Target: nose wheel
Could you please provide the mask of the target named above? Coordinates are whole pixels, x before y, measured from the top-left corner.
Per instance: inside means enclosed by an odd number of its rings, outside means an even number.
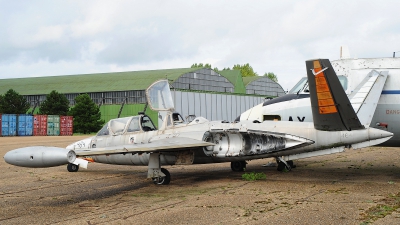
[[[246,163],[247,165],[246,161],[233,161],[235,162],[231,162],[231,167],[232,171],[238,172],[242,172],[245,171],[246,167]]]
[[[67,170],[70,172],[77,172],[79,169],[79,165],[74,165],[76,164],[69,163],[67,166]]]

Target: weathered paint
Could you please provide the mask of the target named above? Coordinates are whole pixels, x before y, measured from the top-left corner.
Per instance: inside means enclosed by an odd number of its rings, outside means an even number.
[[[60,116],[58,115],[48,115],[47,118],[47,136],[59,136],[60,134]]]
[[[32,115],[28,115],[21,114],[19,115],[18,116],[17,136],[32,136],[33,134],[33,117]]]
[[[2,114],[2,136],[16,136],[17,134],[17,115],[15,114]]]
[[[72,136],[73,134],[73,117],[71,116],[60,116],[60,136]]]
[[[36,136],[46,136],[47,134],[47,115],[34,115],[33,128],[33,135]]]

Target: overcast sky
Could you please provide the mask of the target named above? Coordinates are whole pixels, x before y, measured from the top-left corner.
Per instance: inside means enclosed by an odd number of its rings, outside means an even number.
[[[208,63],[220,69],[238,64],[249,63],[259,75],[272,71],[278,76],[279,82],[285,90],[290,89],[305,73],[305,60],[316,58],[338,59],[341,45],[348,46],[351,56],[360,58],[383,57],[391,57],[394,51],[400,51],[400,1],[348,1],[320,1],[316,0],[296,1],[250,1],[246,0],[234,1],[172,1],[168,0],[158,1],[88,1],[59,1],[55,0],[39,1],[0,0],[0,79],[7,78],[94,73],[124,71],[151,70],[189,67],[194,63]]]

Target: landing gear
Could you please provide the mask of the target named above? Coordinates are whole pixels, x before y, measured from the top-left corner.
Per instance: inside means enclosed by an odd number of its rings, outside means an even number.
[[[171,178],[170,174],[167,169],[161,168],[160,161],[160,153],[156,152],[154,153],[150,153],[149,160],[148,169],[148,173],[147,178],[151,178],[154,184],[159,185],[168,185],[170,182]]]
[[[68,171],[71,172],[77,172],[79,169],[79,165],[71,164],[73,163],[68,163],[67,168]]]
[[[163,177],[158,177],[152,178],[154,184],[159,185],[168,185],[170,182],[171,177],[169,171],[167,169],[161,168],[161,172],[165,174],[167,176]]]
[[[246,167],[246,162],[244,161],[233,161],[235,162],[231,162],[231,167],[232,171],[238,172],[242,172],[245,171]]]
[[[292,160],[286,161],[281,158],[282,157],[277,157],[276,160],[278,165],[277,170],[280,171],[285,171],[283,170],[289,171],[293,168],[295,168],[295,165],[294,165]]]
[[[294,163],[292,160],[288,160],[290,161],[287,161],[288,165],[292,168],[296,168],[296,164],[295,166]]]
[[[288,171],[292,170],[291,169],[291,167],[286,165],[286,164],[282,162],[278,162],[278,165],[277,170],[280,171],[284,171],[286,169]]]

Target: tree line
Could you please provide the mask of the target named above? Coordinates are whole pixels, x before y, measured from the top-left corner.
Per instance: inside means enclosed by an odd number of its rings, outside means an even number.
[[[101,114],[98,106],[93,102],[88,94],[84,94],[78,95],[75,99],[75,106],[71,108],[69,106],[69,101],[64,94],[61,94],[54,90],[46,96],[46,100],[40,103],[38,115],[64,115],[73,116],[74,120],[74,132],[87,134],[88,133],[95,132],[99,130],[105,122],[105,121],[101,119]],[[26,114],[30,108],[30,104],[25,97],[21,95],[11,88],[4,95],[0,95],[0,114]],[[29,113],[33,115],[33,112]]]
[[[236,64],[230,69],[229,67],[221,69],[224,71],[225,70],[240,70],[242,77],[246,77],[259,76],[258,73],[253,70],[253,69],[248,62],[247,64],[239,65],[241,64]],[[196,63],[192,64],[191,68],[196,68],[198,67],[205,68],[203,67],[213,69],[214,71],[219,72],[219,69],[216,67],[212,68],[211,64],[205,63],[207,64],[199,63]],[[277,75],[276,75],[272,72],[265,72],[263,76],[267,77],[273,81],[275,82],[279,82],[278,81]]]

